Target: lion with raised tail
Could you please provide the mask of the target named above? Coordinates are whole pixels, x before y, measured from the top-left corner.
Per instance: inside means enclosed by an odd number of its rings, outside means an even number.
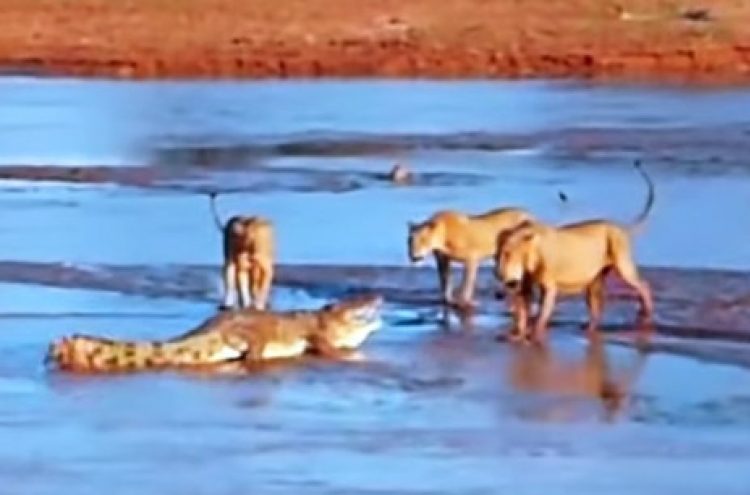
[[[495,271],[496,277],[511,295],[517,336],[526,338],[531,294],[534,288],[541,289],[542,300],[531,337],[538,341],[545,340],[548,323],[559,295],[585,293],[589,313],[588,332],[593,332],[600,323],[604,301],[604,282],[607,275],[613,271],[637,293],[640,302],[639,319],[644,323],[650,323],[653,315],[653,304],[651,291],[647,282],[641,278],[633,257],[631,237],[643,228],[652,209],[655,198],[654,184],[637,160],[634,166],[647,183],[648,193],[643,209],[631,223],[625,225],[602,219],[584,221],[557,226],[550,226],[537,222],[526,222],[510,232],[498,237]]]
[[[271,221],[259,216],[233,216],[225,222],[221,220],[216,207],[216,191],[209,194],[213,216],[216,226],[223,236],[223,297],[219,309],[227,309],[233,306],[232,301],[233,297],[239,300],[240,307],[251,307],[262,311],[268,307],[274,272],[275,250],[274,229]]]

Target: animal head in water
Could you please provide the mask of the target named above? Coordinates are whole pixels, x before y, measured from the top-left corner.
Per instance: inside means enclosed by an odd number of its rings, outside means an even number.
[[[348,298],[338,302],[328,304],[321,308],[318,314],[321,328],[324,332],[326,341],[334,347],[342,349],[356,349],[368,338],[371,333],[377,330],[382,326],[381,311],[383,300],[381,296],[375,295],[362,295]]]
[[[403,164],[397,163],[391,170],[389,176],[391,181],[397,184],[406,184],[411,182],[413,178],[412,172]]]

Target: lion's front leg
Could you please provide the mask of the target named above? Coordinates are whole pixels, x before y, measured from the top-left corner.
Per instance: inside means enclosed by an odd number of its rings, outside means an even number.
[[[546,342],[548,325],[556,303],[557,295],[557,288],[553,285],[542,287],[542,303],[535,322],[532,337],[533,340],[538,343]]]
[[[451,263],[450,258],[440,253],[434,253],[438,274],[443,303],[447,304],[452,301],[452,281],[450,267]]]
[[[257,263],[253,272],[253,278],[252,282],[253,286],[253,307],[258,310],[267,310],[270,298],[270,293],[272,288],[273,272],[273,266],[268,266],[267,264]]]
[[[475,259],[470,259],[465,262],[463,282],[460,290],[459,301],[458,301],[461,306],[470,307],[474,306],[473,298],[479,264]]]
[[[504,297],[511,313],[511,324],[507,331],[507,339],[513,342],[522,342],[527,340],[529,336],[529,320],[534,293],[533,292],[533,284],[530,277],[524,277],[521,287],[516,291],[510,291]]]
[[[237,265],[231,261],[225,261],[222,274],[223,294],[222,301],[219,306],[220,311],[231,308],[233,304],[233,300],[236,291],[237,269]]]
[[[241,308],[248,308],[251,304],[251,268],[243,264],[237,271],[237,281],[240,304]]]
[[[515,312],[514,318],[515,322],[516,340],[523,341],[527,340],[529,336],[529,319],[534,296],[534,285],[530,276],[525,276],[522,281],[521,288],[518,294],[514,294]]]

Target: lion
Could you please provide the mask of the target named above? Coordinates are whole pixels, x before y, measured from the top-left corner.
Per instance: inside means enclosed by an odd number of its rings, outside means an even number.
[[[492,210],[481,214],[471,215],[454,210],[444,210],[436,212],[426,220],[418,223],[408,222],[408,254],[412,264],[419,265],[429,253],[434,255],[437,266],[438,276],[443,303],[469,307],[474,306],[473,298],[478,268],[483,261],[492,258],[496,251],[496,241],[500,233],[513,228],[524,222],[534,220],[531,214],[523,208],[505,207]],[[464,264],[464,276],[458,299],[454,301],[450,267],[452,261]]]
[[[275,249],[274,229],[271,221],[259,216],[232,216],[226,223],[222,222],[216,208],[217,192],[211,192],[210,197],[211,207],[215,223],[223,237],[223,301],[219,306],[220,310],[232,308],[232,297],[236,295],[241,307],[250,307],[260,310],[267,310],[274,273]]]
[[[538,342],[545,339],[548,323],[556,303],[558,294],[570,295],[584,293],[589,313],[589,320],[585,328],[591,335],[600,324],[604,302],[604,281],[613,269],[626,284],[636,291],[640,304],[638,318],[644,323],[650,322],[653,316],[653,304],[651,291],[647,282],[641,278],[633,258],[631,237],[642,230],[652,209],[655,198],[654,184],[641,166],[640,160],[633,164],[648,186],[647,199],[641,212],[630,224],[621,225],[603,218],[573,223],[555,227],[538,222],[525,222],[514,229],[499,236],[495,262],[495,276],[510,294],[516,337],[527,338],[527,322],[533,289],[540,288],[541,302],[531,338]]]

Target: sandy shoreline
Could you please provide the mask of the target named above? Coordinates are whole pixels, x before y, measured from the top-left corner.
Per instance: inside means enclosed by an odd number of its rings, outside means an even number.
[[[750,80],[750,31],[742,28],[750,21],[750,8],[729,0],[713,0],[707,10],[700,5],[675,7],[643,0],[550,2],[545,0],[488,2],[480,0],[448,0],[437,5],[429,0],[394,1],[295,0],[283,3],[254,0],[239,3],[226,0],[143,0],[136,2],[109,2],[105,0],[5,0],[0,17],[0,70],[5,73],[146,78],[360,77],[498,78],[561,77],[700,82],[713,84],[744,83]]]

